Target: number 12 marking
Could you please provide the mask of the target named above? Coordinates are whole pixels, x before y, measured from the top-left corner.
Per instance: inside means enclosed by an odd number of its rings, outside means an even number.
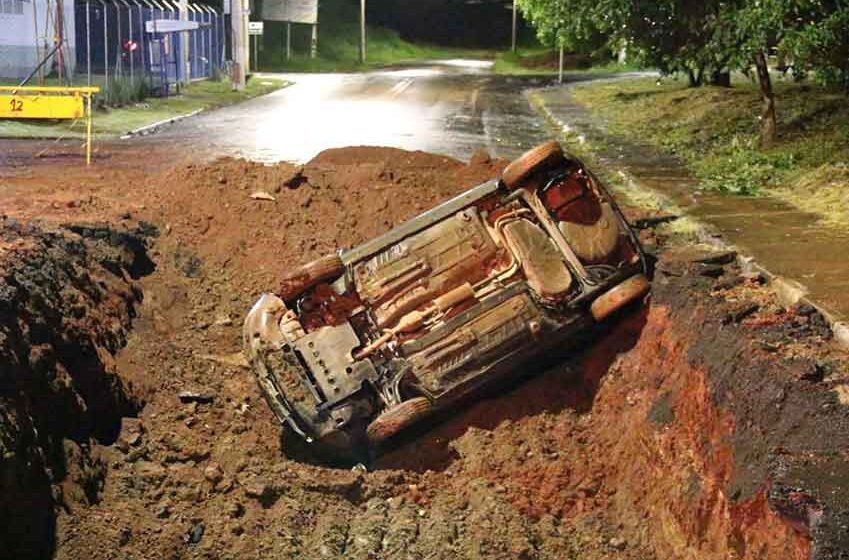
[[[24,101],[13,98],[10,101],[11,111],[14,112],[22,112],[23,110],[23,102]]]

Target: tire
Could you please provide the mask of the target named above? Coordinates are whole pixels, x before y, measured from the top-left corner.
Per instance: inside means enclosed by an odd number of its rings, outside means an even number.
[[[563,160],[564,156],[561,145],[556,141],[548,141],[529,150],[506,166],[502,173],[501,180],[508,190],[514,190],[520,187],[523,182],[533,174],[550,168]]]
[[[426,397],[416,397],[405,401],[386,410],[368,425],[366,433],[369,442],[373,445],[378,445],[426,416],[431,412],[432,406]]]
[[[323,281],[338,277],[344,272],[345,268],[338,254],[333,253],[320,258],[298,268],[282,280],[279,296],[284,300],[291,300],[310,288]]]
[[[641,298],[649,292],[651,285],[648,279],[644,274],[637,274],[617,285],[593,301],[590,307],[591,314],[596,321],[602,321],[620,309]]]

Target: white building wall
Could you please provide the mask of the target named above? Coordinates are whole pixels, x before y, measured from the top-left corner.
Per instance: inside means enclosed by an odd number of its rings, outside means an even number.
[[[48,17],[47,9],[48,5],[47,0],[0,0],[0,78],[22,79],[33,70],[40,60],[36,47],[37,40],[42,56],[46,54],[44,46],[46,41],[48,53],[53,46],[55,31],[53,23],[55,19],[56,1],[52,0],[49,4],[54,13],[52,17]],[[64,0],[63,7],[65,36],[66,40],[65,49],[66,69],[73,72],[75,67],[75,39],[74,0]],[[53,63],[49,62],[45,71],[49,71]]]

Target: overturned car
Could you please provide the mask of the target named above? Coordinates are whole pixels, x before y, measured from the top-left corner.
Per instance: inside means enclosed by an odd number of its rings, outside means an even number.
[[[650,289],[645,258],[638,240],[601,182],[576,158],[564,153],[558,143],[550,142],[534,148],[506,167],[501,177],[475,187],[361,245],[308,263],[286,278],[280,293],[263,295],[251,309],[244,323],[244,343],[264,396],[284,428],[302,440],[343,457],[378,446],[407,427],[512,372],[523,362],[574,341],[594,324],[605,321],[623,307],[643,299]]]

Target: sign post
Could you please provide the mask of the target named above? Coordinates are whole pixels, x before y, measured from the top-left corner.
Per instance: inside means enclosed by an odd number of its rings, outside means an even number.
[[[286,59],[287,61],[291,60],[291,22],[286,22]]]
[[[516,54],[517,50],[517,4],[516,0],[513,0],[512,7],[512,30],[511,39],[512,37],[511,46],[511,51]]]
[[[253,42],[253,64],[254,70],[258,70],[258,45],[259,37],[263,35],[264,29],[264,22],[260,21],[250,21],[248,24],[248,32],[249,36]]]
[[[288,61],[291,57],[291,27],[293,23],[311,25],[310,44],[310,55],[313,59],[317,53],[318,31],[317,25],[318,21],[318,0],[262,0],[261,20],[283,22],[287,23],[286,34],[286,56]]]
[[[365,64],[367,56],[366,31],[366,0],[360,0],[360,62]]]

